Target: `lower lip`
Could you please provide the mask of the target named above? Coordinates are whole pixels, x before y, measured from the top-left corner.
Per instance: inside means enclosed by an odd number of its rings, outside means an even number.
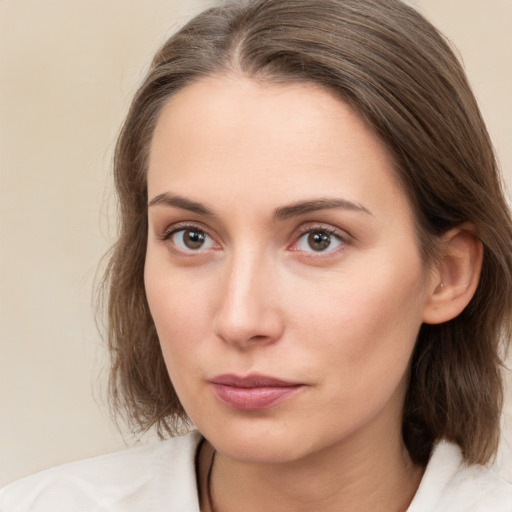
[[[219,400],[229,407],[241,410],[259,410],[269,408],[282,402],[296,393],[302,386],[298,385],[292,386],[275,386],[253,387],[241,387],[212,383],[212,387],[215,394]]]

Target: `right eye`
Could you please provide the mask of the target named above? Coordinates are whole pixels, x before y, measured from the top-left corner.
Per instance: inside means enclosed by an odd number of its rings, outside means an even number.
[[[215,244],[214,240],[204,231],[197,228],[194,228],[185,228],[174,231],[168,236],[168,240],[180,251],[185,252],[198,252],[212,248]]]

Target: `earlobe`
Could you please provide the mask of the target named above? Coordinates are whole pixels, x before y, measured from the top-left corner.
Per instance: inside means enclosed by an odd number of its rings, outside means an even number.
[[[483,258],[483,248],[482,244],[475,234],[474,226],[464,225],[447,232],[443,237],[439,258],[436,264],[436,268],[432,275],[429,292],[423,313],[423,322],[431,324],[437,324],[451,320],[460,314],[471,300],[478,286]]]

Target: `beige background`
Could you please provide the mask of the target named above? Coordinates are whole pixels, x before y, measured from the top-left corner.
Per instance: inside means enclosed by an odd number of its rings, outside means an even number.
[[[172,1],[98,0],[0,0],[0,457],[0,485],[18,477],[55,464],[120,448],[125,444],[110,422],[102,398],[105,379],[104,351],[94,323],[91,292],[97,264],[112,239],[109,169],[114,141],[131,96],[151,56],[166,36],[207,2],[203,0]],[[508,182],[512,185],[512,146],[508,129],[512,113],[512,35],[512,0],[419,0],[412,2],[428,15],[459,48],[494,140]],[[503,473],[512,478],[511,456],[506,444],[502,451]],[[510,431],[505,440],[512,442]]]

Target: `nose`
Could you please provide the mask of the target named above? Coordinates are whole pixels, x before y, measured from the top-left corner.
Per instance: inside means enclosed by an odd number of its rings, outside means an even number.
[[[280,339],[284,331],[284,319],[278,297],[277,288],[276,269],[273,263],[265,260],[263,255],[256,255],[252,257],[246,253],[233,257],[226,270],[227,276],[221,290],[220,298],[214,319],[214,332],[223,341],[241,350],[246,350],[254,346],[260,346],[274,343]]]

